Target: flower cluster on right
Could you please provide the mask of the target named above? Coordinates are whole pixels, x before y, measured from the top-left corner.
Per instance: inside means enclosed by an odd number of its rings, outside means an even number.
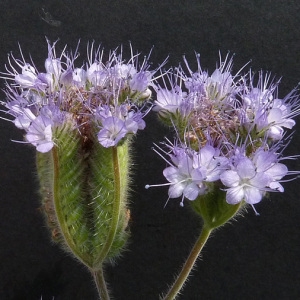
[[[290,175],[295,177],[298,172],[289,170],[282,160],[295,157],[284,157],[282,153],[292,135],[286,131],[292,129],[295,124],[294,118],[300,113],[300,104],[298,90],[294,89],[282,99],[278,97],[278,91],[279,81],[275,81],[269,73],[259,72],[255,74],[251,70],[244,75],[238,74],[232,75],[232,59],[227,55],[224,61],[220,60],[219,66],[211,75],[201,69],[199,55],[197,55],[198,70],[193,72],[185,58],[185,67],[180,66],[164,80],[164,85],[157,88],[157,97],[154,108],[160,118],[166,125],[174,127],[176,137],[174,141],[166,140],[161,147],[157,145],[154,149],[168,164],[163,173],[168,183],[155,185],[146,185],[146,188],[165,185],[169,186],[168,194],[170,199],[181,197],[181,206],[185,199],[192,200],[211,191],[212,187],[218,184],[219,188],[226,191],[226,201],[230,204],[236,204],[244,201],[252,206],[261,201],[267,192],[283,192],[285,188],[281,184],[285,176]]]

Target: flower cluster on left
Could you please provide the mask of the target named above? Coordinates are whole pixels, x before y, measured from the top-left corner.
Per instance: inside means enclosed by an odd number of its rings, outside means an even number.
[[[36,146],[36,161],[42,201],[42,206],[52,239],[86,266],[92,273],[101,299],[109,299],[103,274],[103,265],[119,256],[125,246],[129,236],[128,223],[130,216],[128,205],[128,192],[130,180],[131,155],[130,136],[145,128],[144,116],[148,113],[152,106],[150,99],[155,80],[154,75],[163,65],[154,70],[150,70],[147,56],[141,60],[139,54],[134,54],[130,46],[130,59],[125,63],[122,47],[112,51],[107,56],[101,48],[95,48],[93,43],[88,49],[87,63],[82,67],[75,67],[75,62],[79,55],[77,49],[74,54],[68,53],[65,46],[60,54],[56,55],[56,43],[52,44],[48,43],[48,56],[45,62],[45,72],[39,72],[32,61],[27,63],[21,51],[21,60],[10,54],[6,71],[2,76],[6,81],[6,100],[0,102],[4,106],[2,119],[13,122],[15,126],[25,131],[25,142]]]
[[[71,118],[75,119],[77,129],[86,140],[90,139],[89,132],[92,122],[97,128],[97,137],[100,144],[105,147],[116,146],[127,134],[136,134],[138,130],[145,129],[145,123],[143,118],[149,110],[149,106],[147,102],[151,96],[151,91],[149,87],[153,86],[153,76],[156,71],[149,71],[148,58],[145,58],[139,66],[139,55],[134,55],[131,48],[131,58],[126,64],[122,59],[122,49],[110,52],[107,62],[103,62],[104,52],[100,49],[93,50],[93,44],[89,50],[88,62],[85,67],[76,68],[74,64],[76,59],[80,54],[76,53],[68,55],[65,47],[60,55],[56,56],[55,43],[51,45],[48,41],[48,56],[45,62],[45,72],[39,72],[32,62],[26,62],[21,52],[22,59],[18,59],[9,54],[9,64],[3,77],[14,82],[8,83],[5,91],[7,98],[7,102],[0,102],[7,108],[7,113],[14,117],[13,121],[16,127],[26,131],[25,140],[35,146],[38,151],[44,153],[50,151],[56,142],[53,133],[57,127],[62,126],[65,121]]]

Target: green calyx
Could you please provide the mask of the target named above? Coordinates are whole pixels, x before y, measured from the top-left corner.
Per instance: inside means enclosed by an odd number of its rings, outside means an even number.
[[[190,201],[191,206],[196,213],[201,216],[204,222],[204,226],[208,229],[214,229],[219,227],[223,225],[233,218],[242,208],[243,204],[242,202],[238,204],[234,205],[228,204],[226,201],[226,192],[221,189],[217,184],[213,184],[209,193],[198,197],[198,198],[193,201]]]
[[[85,140],[77,129],[73,120],[68,120],[65,125],[56,129],[53,133],[56,145],[49,153],[37,153],[37,167],[43,206],[53,240],[61,245],[92,270],[100,269],[104,261],[111,260],[118,256],[126,243],[129,234],[127,228],[129,217],[129,211],[127,207],[127,195],[129,180],[129,141],[125,141],[116,147],[104,148],[94,139]]]

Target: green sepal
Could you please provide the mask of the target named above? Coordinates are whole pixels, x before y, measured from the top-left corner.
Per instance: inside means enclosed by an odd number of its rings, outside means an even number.
[[[129,234],[127,227],[129,219],[130,212],[127,206],[130,164],[129,150],[131,142],[127,140],[116,147],[104,148],[96,141],[90,156],[90,171],[91,175],[89,179],[89,186],[91,201],[90,206],[95,215],[94,225],[93,250],[98,253],[95,257],[94,266],[101,264],[104,260],[113,259],[120,254],[120,250],[124,247],[127,241]]]
[[[217,184],[212,184],[212,187],[210,188],[210,192],[206,194],[199,197],[193,201],[189,202],[194,211],[199,215],[200,215],[204,222],[204,226],[209,229],[214,229],[219,227],[225,224],[237,214],[241,209],[243,205],[242,202],[235,205],[228,204],[226,201],[226,192],[221,189]]]
[[[40,189],[42,197],[42,204],[52,235],[53,240],[59,244],[92,270],[100,269],[104,261],[113,259],[120,254],[129,236],[127,228],[129,211],[127,207],[127,195],[129,180],[129,142],[127,141],[116,147],[104,148],[95,140],[91,139],[86,141],[79,132],[74,120],[70,119],[62,126],[55,129],[52,136],[56,145],[49,153],[37,153],[37,170],[40,183]]]
[[[189,121],[189,116],[183,116],[178,109],[174,112],[171,112],[163,109],[161,110],[160,110],[158,115],[160,120],[167,126],[170,127],[174,127],[182,133],[185,131]]]

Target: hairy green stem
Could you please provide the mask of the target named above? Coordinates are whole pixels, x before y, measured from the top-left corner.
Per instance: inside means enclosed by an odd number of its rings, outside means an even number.
[[[182,288],[195,264],[196,261],[199,256],[209,237],[213,229],[209,228],[204,225],[202,229],[201,233],[192,250],[191,251],[178,276],[166,295],[161,299],[166,300],[171,300],[176,298]]]
[[[97,271],[93,271],[93,269],[91,272],[93,276],[94,280],[98,293],[100,300],[108,300],[110,299],[109,294],[107,289],[106,284],[104,277],[103,269],[101,268],[100,267]]]

